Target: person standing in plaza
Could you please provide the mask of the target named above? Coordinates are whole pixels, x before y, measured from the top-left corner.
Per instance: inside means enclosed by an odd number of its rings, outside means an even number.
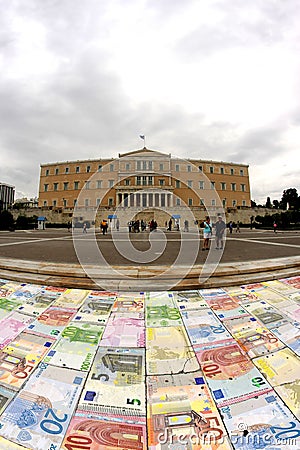
[[[189,231],[189,224],[188,220],[185,220],[184,223],[184,231],[187,232]]]
[[[116,221],[116,230],[119,231],[120,223],[118,218]]]
[[[236,233],[239,232],[240,234],[240,223],[241,222],[237,221],[236,228]]]
[[[83,225],[83,233],[87,233],[87,226],[85,222]]]
[[[170,217],[168,224],[168,231],[171,231],[172,229],[172,220]]]
[[[216,239],[216,249],[223,249],[223,237],[225,232],[226,226],[225,222],[222,220],[222,216],[218,216],[218,220],[215,225]]]
[[[203,232],[203,236],[204,238],[202,251],[209,250],[209,241],[212,235],[212,228],[210,224],[210,220],[209,216],[206,216],[206,220],[203,223],[204,227]]]
[[[277,224],[274,220],[273,227],[274,233],[277,233]]]
[[[229,228],[230,234],[232,234],[233,228],[233,223],[234,222],[230,221],[228,226]]]

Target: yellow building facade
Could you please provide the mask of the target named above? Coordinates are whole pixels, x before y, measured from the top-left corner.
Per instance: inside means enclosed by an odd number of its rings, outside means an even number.
[[[163,208],[172,210],[180,206],[213,208],[221,205],[225,208],[251,207],[251,201],[248,165],[218,161],[187,159],[181,159],[156,151],[145,148],[139,150],[122,154],[117,158],[58,162],[41,165],[40,172],[39,197],[39,207],[46,207],[72,210],[75,206],[89,208],[114,208],[118,207],[131,208]]]

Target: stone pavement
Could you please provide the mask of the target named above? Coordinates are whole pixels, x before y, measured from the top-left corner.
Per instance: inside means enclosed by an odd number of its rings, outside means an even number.
[[[223,288],[177,291],[145,292],[141,283],[139,293],[113,292],[19,283],[0,279],[0,449],[69,450],[159,449],[224,450],[282,449],[295,450],[299,449],[300,423],[299,375],[300,370],[300,276],[258,283],[239,285]]]

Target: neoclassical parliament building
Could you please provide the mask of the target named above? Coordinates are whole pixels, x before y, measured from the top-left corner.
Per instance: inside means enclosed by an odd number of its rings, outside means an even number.
[[[195,209],[212,209],[220,205],[225,208],[251,207],[248,165],[242,164],[207,160],[183,159],[145,148],[122,154],[117,158],[58,162],[41,165],[40,174],[39,197],[39,206],[51,209],[65,209],[72,210],[76,207],[112,210],[116,208],[135,209],[155,209],[160,208],[172,214],[184,207]]]

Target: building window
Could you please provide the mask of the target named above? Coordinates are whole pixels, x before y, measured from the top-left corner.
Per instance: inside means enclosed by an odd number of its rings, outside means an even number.
[[[223,176],[224,172],[224,168],[222,166],[220,169],[220,172]]]
[[[89,199],[85,199],[85,207],[88,207],[89,205]]]
[[[114,180],[109,180],[109,188],[112,188],[114,185]]]
[[[57,205],[57,201],[55,200],[53,200],[53,207],[56,207]]]
[[[192,206],[193,204],[193,199],[192,198],[188,198],[188,206]]]
[[[203,190],[204,188],[204,181],[199,181],[199,189]]]
[[[245,192],[245,184],[241,184],[241,191],[244,192]]]
[[[211,174],[214,173],[214,167],[212,166],[210,166],[209,170]]]
[[[187,171],[190,172],[191,172],[191,168],[192,170],[191,165],[188,165],[187,167]]]
[[[231,189],[232,191],[236,191],[236,183],[231,183]]]
[[[188,187],[191,188],[192,188],[193,184],[193,181],[192,180],[188,180],[187,183]]]
[[[148,165],[149,170],[153,170],[153,163],[154,162],[150,161],[149,160]]]
[[[147,185],[147,178],[148,177],[144,176],[142,178],[142,184],[143,186]]]
[[[236,207],[237,203],[236,200],[232,200],[232,206],[235,207]]]
[[[56,191],[58,190],[58,183],[54,183],[53,186],[53,190]]]
[[[76,168],[75,172],[78,173],[80,172],[80,166],[76,166]]]
[[[69,167],[66,167],[65,169],[65,173],[68,174],[69,172]]]
[[[143,161],[142,164],[143,170],[147,170],[147,161]]]
[[[211,189],[215,189],[215,182],[213,181],[210,183]]]
[[[177,163],[175,166],[175,171],[178,172],[180,171],[180,167]]]
[[[125,179],[125,183],[123,183],[127,186],[131,185],[130,184],[130,179]]]
[[[79,181],[75,181],[74,184],[74,190],[78,190],[79,188]]]
[[[136,179],[136,185],[139,186],[141,185],[141,176],[137,176]]]
[[[69,183],[68,182],[64,182],[63,184],[64,186],[64,190],[68,190],[68,187]]]
[[[240,169],[240,176],[244,176],[244,170],[242,169]]]
[[[246,201],[244,200],[242,200],[242,206],[246,206]]]
[[[108,201],[108,206],[113,206],[114,200],[113,198],[109,198]]]
[[[44,201],[43,204],[44,207],[48,206],[47,205],[47,201]]]
[[[176,198],[176,206],[180,206],[181,203],[179,198]]]
[[[65,209],[67,206],[67,200],[65,199],[63,199],[63,205]]]
[[[136,163],[136,166],[137,170],[141,170],[141,162],[139,159]]]
[[[102,180],[97,180],[97,189],[101,189],[102,187]]]
[[[89,164],[86,168],[86,172],[89,173],[91,171],[91,167]]]
[[[57,167],[55,170],[55,175],[58,175],[59,173],[59,169]]]
[[[47,192],[48,191],[48,187],[49,185],[48,184],[44,184],[44,192]]]
[[[164,186],[165,182],[165,180],[163,179],[159,179],[159,184],[160,186]]]
[[[85,189],[89,190],[87,189],[90,189],[90,181],[86,181],[85,188]]]
[[[103,166],[102,165],[98,165],[98,172],[102,172],[102,168]]]
[[[180,188],[180,180],[176,180],[175,183],[176,188]]]
[[[232,167],[230,170],[230,174],[233,175],[234,175],[234,169]]]
[[[130,171],[130,163],[126,163],[125,168],[126,171]]]
[[[46,176],[50,175],[49,174],[49,169],[46,169]]]
[[[164,170],[164,164],[162,163],[160,163],[159,166],[160,167],[159,170],[162,171]]]
[[[148,178],[148,185],[151,186],[153,185],[153,178],[154,177],[150,176]]]
[[[223,207],[226,207],[226,199],[223,199],[222,202]]]
[[[225,182],[221,182],[221,190],[226,190],[226,183]]]
[[[97,198],[96,201],[96,206],[98,207],[100,204],[101,199],[99,198]]]
[[[216,201],[217,200],[213,199],[211,201],[211,206],[216,206]]]
[[[199,167],[198,165],[199,172],[203,172],[203,167],[201,164]]]
[[[113,172],[114,170],[114,164],[110,164],[110,172]]]

